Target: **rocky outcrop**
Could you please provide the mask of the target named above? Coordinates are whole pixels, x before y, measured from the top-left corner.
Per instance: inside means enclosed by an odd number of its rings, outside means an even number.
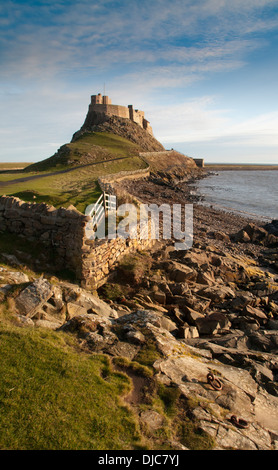
[[[164,149],[163,145],[150,134],[136,123],[128,119],[93,112],[89,112],[83,125],[80,130],[75,133],[72,138],[72,142],[76,141],[82,134],[89,132],[106,132],[118,135],[138,145],[142,152],[165,150]]]
[[[247,243],[251,243],[260,244],[269,247],[278,247],[278,221],[273,220],[272,222],[263,226],[259,226],[253,223],[248,224],[238,232],[232,236],[232,239],[237,242]]]
[[[194,247],[188,252],[179,252],[163,246],[160,252],[155,250],[153,270],[143,279],[140,294],[140,286],[136,286],[137,294],[133,291],[117,301],[105,302],[94,295],[74,284],[58,282],[53,283],[43,278],[21,284],[22,288],[15,299],[19,321],[23,325],[35,327],[47,327],[75,334],[86,351],[106,354],[113,358],[121,358],[136,364],[143,351],[152,346],[152,354],[148,357],[153,370],[151,381],[177,390],[186,405],[186,416],[215,442],[215,449],[270,450],[278,447],[278,427],[275,419],[278,409],[277,355],[278,347],[278,292],[276,278],[260,269],[251,258],[236,256],[212,246],[208,249]],[[2,276],[20,280],[20,276],[2,268]],[[140,419],[148,426],[149,415],[153,410],[149,407]],[[156,412],[155,421],[158,427],[163,421],[163,416]]]

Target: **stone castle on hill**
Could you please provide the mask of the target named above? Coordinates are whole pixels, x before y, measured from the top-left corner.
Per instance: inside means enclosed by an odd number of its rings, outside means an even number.
[[[150,122],[145,119],[144,112],[133,108],[133,105],[128,105],[128,107],[112,104],[111,99],[107,96],[103,96],[99,93],[98,95],[91,95],[91,102],[89,106],[89,113],[92,112],[102,115],[115,116],[122,118],[129,119],[134,122],[138,124],[142,128],[146,130],[150,135],[153,135],[153,131],[149,123]]]

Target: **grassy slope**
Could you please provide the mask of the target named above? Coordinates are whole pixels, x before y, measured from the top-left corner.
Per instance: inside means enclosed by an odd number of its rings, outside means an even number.
[[[50,330],[40,327],[27,327],[19,326],[17,317],[12,314],[15,297],[27,284],[16,284],[9,292],[7,297],[0,293],[0,435],[0,449],[21,450],[74,450],[175,449],[170,442],[175,439],[192,449],[210,449],[214,446],[210,437],[200,433],[196,424],[189,421],[186,415],[187,405],[180,401],[180,394],[177,388],[156,383],[152,363],[161,356],[151,339],[141,349],[134,361],[119,357],[112,359],[104,355],[82,350],[74,333]],[[164,417],[164,423],[155,431],[148,430],[145,425],[141,426],[138,419],[141,411],[154,410]],[[143,395],[135,406],[125,404],[124,397],[131,390],[134,374],[145,383],[138,397]],[[32,279],[40,275],[26,268],[22,270]],[[46,277],[51,282],[57,283],[57,278]],[[8,265],[2,265],[10,270],[14,269]]]
[[[97,178],[104,175],[116,173],[123,171],[142,169],[146,167],[146,165],[137,154],[138,147],[125,139],[111,134],[100,134],[95,134],[85,135],[73,143],[68,144],[73,152],[79,151],[80,155],[79,161],[76,161],[70,172],[63,173],[63,169],[69,169],[69,166],[59,164],[55,166],[53,160],[49,159],[44,161],[39,164],[37,169],[33,165],[29,168],[33,171],[13,173],[6,173],[0,174],[0,181],[7,183],[12,180],[13,183],[0,187],[0,195],[13,195],[29,202],[45,202],[56,207],[65,206],[72,204],[79,210],[83,212],[87,205],[95,201],[99,196],[101,191],[97,183]],[[83,157],[87,155],[88,151],[92,149],[92,145],[97,145],[101,148],[101,152],[96,152],[89,164]],[[38,175],[42,174],[42,178],[26,181],[14,181]],[[56,174],[51,176],[43,176],[49,173],[60,171],[60,174]],[[79,164],[87,165],[74,168]]]
[[[120,396],[130,388],[130,381],[124,374],[112,372],[107,357],[100,355],[87,355],[79,351],[75,339],[68,334],[58,333],[42,329],[24,329],[1,321],[0,326],[1,341],[0,346],[1,359],[0,366],[1,379],[0,388],[0,448],[17,450],[56,449],[134,449],[138,444],[138,434],[134,417],[120,401]]]
[[[57,153],[53,156],[40,162],[31,165],[25,168],[25,172],[36,171],[49,171],[66,169],[70,166],[76,166],[88,163],[97,162],[114,158],[125,157],[137,155],[141,150],[139,146],[122,137],[105,132],[96,132],[94,133],[86,133],[73,142],[67,144],[59,149]]]
[[[87,355],[79,350],[76,339],[66,334],[41,329],[28,329],[20,328],[7,318],[7,306],[0,302],[0,372],[1,376],[0,389],[0,449],[52,449],[137,449],[139,435],[133,414],[123,404],[120,397],[130,389],[130,381],[125,374],[112,372],[108,359],[100,355]],[[13,194],[27,201],[46,202],[57,206],[73,204],[80,210],[84,209],[88,203],[96,199],[100,191],[96,182],[98,176],[126,170],[144,168],[145,164],[137,156],[126,159],[78,169],[72,172],[14,184],[0,188],[0,194]],[[108,145],[107,158],[113,158],[134,155],[134,145],[124,145],[123,139],[106,136],[98,136],[93,145]],[[26,177],[26,173],[0,174],[0,181],[8,181]],[[74,150],[84,151],[88,149],[88,139],[79,139],[79,143],[70,144]],[[63,169],[62,165],[54,168],[46,164],[45,171]],[[5,243],[0,249],[6,251]],[[96,154],[96,161],[100,160]],[[32,176],[35,172],[27,174]]]

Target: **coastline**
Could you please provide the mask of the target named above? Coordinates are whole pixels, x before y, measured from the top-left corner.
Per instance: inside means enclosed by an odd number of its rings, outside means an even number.
[[[261,170],[260,171],[278,170],[278,164],[276,165],[271,165],[273,164],[268,165],[260,164],[257,165],[253,164],[220,164],[209,163],[205,164],[204,170],[213,171],[220,171],[231,170],[244,171],[242,170],[251,171]]]
[[[140,201],[147,204],[155,203],[159,206],[162,204],[193,204],[194,236],[198,243],[200,237],[203,243],[206,237],[213,238],[212,234],[215,232],[223,232],[227,234],[232,234],[237,232],[248,223],[252,223],[257,225],[261,225],[271,220],[269,217],[267,221],[258,216],[245,213],[241,215],[228,209],[220,208],[204,203],[205,201],[197,194],[193,191],[194,185],[194,179],[196,183],[200,177],[195,178],[190,178],[189,181],[185,181],[172,186],[159,184],[155,181],[144,179],[138,180],[136,186],[130,181],[125,181],[121,182],[121,187]],[[241,252],[245,251],[249,252],[253,250],[258,253],[261,250],[254,246],[243,246],[239,248]],[[223,241],[219,244],[223,246]],[[204,174],[202,178],[207,177]]]
[[[278,409],[278,378],[272,367],[278,370],[277,348],[278,344],[278,224],[276,220],[273,239],[268,226],[256,217],[244,216],[199,204],[198,197],[191,194],[193,179],[190,188],[186,182],[170,184],[144,179],[136,182],[122,181],[120,186],[144,204],[193,204],[194,235],[192,248],[178,252],[173,246],[173,240],[160,240],[147,256],[152,257],[152,270],[133,283],[131,276],[123,282],[117,275],[111,278],[111,284],[124,289],[125,295],[124,305],[131,309],[135,308],[155,312],[174,322],[177,328],[172,334],[176,338],[175,349],[183,344],[190,348],[193,354],[208,355],[210,361],[215,361],[214,368],[219,371],[224,383],[224,393],[215,398],[195,380],[200,362],[197,358],[191,370],[188,362],[167,351],[167,358],[160,361],[160,371],[164,367],[175,386],[180,387],[178,375],[182,376],[182,391],[190,400],[193,384],[199,396],[212,402],[218,411],[216,431],[214,414],[207,411],[205,421],[201,421],[201,428],[213,436],[218,449],[252,450],[278,448],[278,423],[273,419]],[[223,437],[229,431],[229,415],[240,416],[250,425],[241,436],[231,433],[227,442]],[[253,390],[251,399],[247,383],[252,383]],[[202,413],[204,408],[196,406],[194,413]],[[116,310],[120,305],[116,302],[112,305]],[[262,360],[264,365],[264,376],[261,372]],[[238,385],[244,375],[246,382]]]
[[[275,172],[278,168],[278,165],[230,165],[211,165],[205,169],[203,179],[210,178],[208,183],[200,184],[196,181],[192,181],[192,193],[199,197],[199,203],[204,206],[213,208],[227,213],[233,213],[237,215],[248,219],[252,218],[263,223],[269,222],[278,217],[277,214],[275,200],[276,196],[269,200],[269,191],[265,181],[269,181],[269,185],[275,184],[276,176]],[[262,201],[268,201],[268,205],[263,204]],[[255,191],[252,199],[250,192]],[[244,194],[247,188],[248,195]]]
[[[142,438],[149,437],[150,449],[197,450],[267,450],[278,449],[278,424],[276,419],[278,406],[278,222],[274,228],[277,235],[271,239],[258,220],[237,215],[201,205],[197,195],[192,194],[192,185],[200,178],[188,175],[188,180],[166,179],[164,173],[162,177],[113,182],[116,194],[147,204],[193,204],[193,246],[186,250],[175,250],[173,238],[157,240],[149,249],[130,252],[110,272],[105,283],[94,292],[89,292],[78,285],[55,279],[57,306],[46,303],[56,317],[38,311],[38,317],[32,316],[33,324],[53,328],[53,318],[59,321],[58,330],[78,335],[81,352],[105,355],[114,371],[126,373],[133,388],[122,398],[135,415]],[[169,404],[171,398],[171,419],[162,403]],[[183,433],[184,421],[191,431],[188,435]],[[4,267],[1,273],[10,276]],[[68,318],[63,317],[66,310],[70,314]]]

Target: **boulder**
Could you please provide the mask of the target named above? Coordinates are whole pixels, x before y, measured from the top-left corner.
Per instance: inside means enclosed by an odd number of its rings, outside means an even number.
[[[191,325],[196,325],[196,321],[199,319],[200,319],[204,318],[204,315],[194,310],[189,307],[185,306],[183,309],[183,315],[186,321]]]
[[[253,223],[249,223],[242,229],[233,236],[234,241],[239,242],[250,242],[260,244],[267,246],[274,246],[278,243],[278,239],[276,231],[276,225],[272,224],[268,224],[264,227],[259,226]]]
[[[217,240],[224,241],[226,243],[230,243],[230,239],[229,235],[228,235],[225,233],[221,231],[217,231],[213,233],[213,237]]]
[[[203,249],[202,251],[196,252],[198,251],[193,251],[187,252],[182,261],[185,264],[193,269],[200,269],[198,268],[204,269],[208,267],[210,263],[210,260],[207,254]]]
[[[272,331],[270,332],[258,330],[259,331],[253,331],[248,334],[249,348],[252,349],[258,350],[264,352],[277,352],[278,350],[278,335],[277,331]]]
[[[210,271],[206,272],[202,272],[198,273],[197,279],[197,283],[206,285],[211,286],[215,284],[215,279],[213,271]]]
[[[199,333],[197,327],[193,326],[185,325],[179,326],[177,334],[179,338],[184,339],[190,339],[197,338],[199,337]]]
[[[227,330],[231,327],[231,323],[225,314],[216,312],[209,315],[204,316],[201,318],[196,319],[196,324],[198,331],[200,335],[211,335],[215,334],[220,330]]]
[[[115,320],[115,324],[120,325],[125,325],[125,327],[139,328],[143,328],[150,324],[162,329],[166,331],[173,331],[177,329],[176,324],[172,320],[161,313],[149,310],[137,310],[137,311],[124,315]]]
[[[262,324],[266,324],[268,319],[267,315],[261,310],[261,309],[253,307],[250,305],[246,305],[243,310],[242,313],[247,316],[251,317],[257,320]]]
[[[206,298],[208,298],[217,303],[227,298],[232,298],[236,297],[234,292],[230,287],[221,285],[214,285],[216,286],[211,286],[203,288],[198,291],[198,294]]]
[[[196,280],[197,276],[197,272],[189,267],[177,262],[171,262],[168,267],[170,279],[179,282],[193,281]]]
[[[164,292],[158,291],[153,294],[153,296],[154,300],[159,303],[163,305],[167,304],[166,303],[166,294]]]
[[[43,278],[39,278],[27,287],[16,297],[15,302],[16,308],[19,314],[27,316],[31,319],[41,307],[49,300],[53,293],[53,287],[47,280]]]
[[[100,299],[96,296],[78,286],[71,284],[64,284],[64,296],[67,303],[73,303],[78,305],[84,308],[88,313],[92,313],[107,317],[116,318],[118,317],[116,310],[112,309],[109,305]]]
[[[242,229],[234,235],[234,240],[237,242],[246,243],[250,243],[251,241],[251,239],[247,232],[243,229]]]
[[[82,306],[79,304],[71,302],[68,302],[67,305],[67,315],[69,319],[70,319],[78,315],[83,315],[88,313],[86,308]]]
[[[36,327],[49,328],[47,329],[55,330],[59,329],[61,326],[61,324],[59,322],[51,321],[43,319],[38,319],[40,320],[35,320],[34,324],[35,324]]]
[[[140,420],[146,425],[149,430],[149,431],[153,432],[157,430],[162,427],[165,419],[162,415],[157,412],[153,410],[145,410],[140,413]]]
[[[2,284],[2,282],[12,284],[17,284],[26,283],[30,282],[28,276],[24,273],[20,271],[10,271],[3,268],[0,268],[0,284]]]

